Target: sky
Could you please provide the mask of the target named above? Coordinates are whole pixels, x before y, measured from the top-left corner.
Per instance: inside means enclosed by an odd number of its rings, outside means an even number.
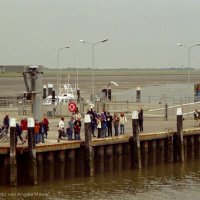
[[[86,43],[82,43],[78,40],[84,40],[90,43],[94,43],[108,38],[107,42],[95,45],[94,50],[94,68],[154,68],[177,67],[188,67],[188,47],[200,43],[200,28],[199,24],[200,14],[200,0],[167,0],[163,1],[159,0],[8,0],[0,0],[0,65],[40,65],[51,68],[63,68],[67,67],[84,68],[92,67],[92,45]],[[190,66],[196,68],[200,68],[200,46],[191,47],[190,62]],[[177,42],[182,43],[185,47],[176,46]],[[66,46],[70,48],[57,51]]]

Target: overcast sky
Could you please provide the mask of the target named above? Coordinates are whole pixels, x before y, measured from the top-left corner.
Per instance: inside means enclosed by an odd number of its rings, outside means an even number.
[[[91,67],[91,60],[92,56],[91,45],[80,43],[80,38],[92,43],[108,38],[107,42],[99,44],[95,46],[95,68],[153,68],[176,67],[187,67],[187,48],[179,47],[175,43],[180,42],[187,46],[200,43],[200,0],[97,0],[0,0],[0,61],[0,65],[42,65],[46,67],[57,67],[57,55],[58,49],[68,45],[71,48],[60,51],[60,67]],[[200,46],[191,48],[191,67],[200,68]]]

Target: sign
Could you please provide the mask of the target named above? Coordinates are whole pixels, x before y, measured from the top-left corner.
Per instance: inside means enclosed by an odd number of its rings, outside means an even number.
[[[76,110],[76,104],[74,102],[70,102],[68,105],[68,108],[70,112],[75,112]]]

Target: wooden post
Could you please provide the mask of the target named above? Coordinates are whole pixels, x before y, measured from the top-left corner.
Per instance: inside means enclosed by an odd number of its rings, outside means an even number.
[[[132,116],[132,121],[133,137],[133,152],[132,154],[134,162],[134,166],[135,166],[140,169],[141,169],[141,159],[140,142],[139,136],[138,121],[138,113],[137,111],[133,111]]]
[[[65,150],[62,150],[58,151],[55,157],[56,162],[55,165],[56,163],[55,170],[56,168],[55,172],[55,175],[56,179],[63,180],[65,177]]]
[[[104,173],[104,147],[102,144],[101,146],[97,146],[96,148],[95,161],[95,172],[100,173]]]
[[[149,153],[148,149],[149,143],[148,145],[149,141],[142,141],[141,144],[141,152],[142,156],[141,154],[141,160],[142,164],[144,167],[148,167],[148,151]]]
[[[165,163],[164,162],[164,154],[165,156],[164,150],[165,146],[164,148],[164,139],[158,139],[157,142],[157,162],[161,164]]]
[[[84,121],[85,137],[86,154],[86,163],[85,170],[86,176],[94,176],[94,151],[92,146],[91,131],[91,121],[90,116],[91,115],[87,114],[86,113]]]
[[[104,156],[105,156],[104,168],[105,172],[113,172],[113,145],[107,145],[103,148],[105,148],[104,151],[105,149],[104,153],[105,152]]]
[[[152,140],[150,141],[149,142],[149,156],[148,161],[150,165],[151,163],[154,167],[156,164],[156,140]]]
[[[131,169],[131,144],[129,143],[125,143],[123,144],[122,145],[122,156],[123,154],[122,159],[122,168],[128,170],[126,169]]]
[[[113,168],[115,169],[113,170],[122,171],[122,144],[115,144],[114,147],[114,163],[113,161],[114,165]]]
[[[48,151],[46,155],[45,162],[45,180],[47,180],[51,181],[55,179],[55,164],[54,153],[56,152],[52,151]]]
[[[69,149],[66,151],[65,164],[66,162],[65,167],[65,172],[66,170],[65,176],[66,178],[71,177],[71,178],[75,177],[75,167],[76,169],[75,165],[76,161],[75,163],[75,149]]]
[[[35,140],[34,127],[35,126],[34,119],[32,118],[28,118],[28,146],[29,156],[29,160],[30,160],[28,164],[29,165],[29,169],[27,169],[29,174],[31,184],[36,185],[38,184],[37,177],[37,167],[36,150]]]
[[[166,158],[167,162],[172,163],[174,159],[173,156],[173,136],[169,136],[166,141],[165,150],[166,148]]]
[[[195,159],[194,158],[194,137],[195,136],[192,135],[188,136],[188,153],[191,160]]]
[[[177,141],[178,145],[177,143],[178,151],[178,157],[181,162],[184,162],[184,148],[183,133],[183,121],[182,108],[178,108],[177,111],[177,131],[178,139]]]
[[[16,149],[16,120],[15,118],[11,118],[10,123],[10,185],[13,186],[17,186],[17,166]]]
[[[39,183],[43,181],[44,175],[44,162],[43,153],[37,153],[37,158],[38,172],[38,181]]]

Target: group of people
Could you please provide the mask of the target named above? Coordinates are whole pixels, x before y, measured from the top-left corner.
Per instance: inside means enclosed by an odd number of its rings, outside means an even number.
[[[62,137],[68,137],[68,140],[81,140],[80,131],[81,133],[81,115],[77,108],[76,112],[75,112],[67,123],[67,125],[65,125],[65,120],[63,116],[59,122],[58,127],[58,140],[62,139]]]
[[[37,120],[35,120],[34,132],[34,136],[35,142],[36,144],[41,143],[45,143],[44,139],[45,137],[47,138],[49,127],[49,122],[46,116],[44,116],[42,120],[40,122]],[[21,144],[24,144],[26,141],[28,137],[28,127],[27,118],[22,118],[20,122],[17,122],[16,120],[16,145],[18,142],[18,137],[21,142]],[[9,130],[10,124],[9,114],[7,113],[4,118],[3,121],[2,131],[3,129],[6,133],[7,134]]]
[[[91,108],[92,109],[88,109],[87,114],[91,115],[90,116],[91,122],[91,132],[93,137],[102,138],[116,136],[125,134],[125,125],[127,122],[127,118],[123,112],[119,113],[115,112],[112,116],[110,112],[106,112],[104,109],[101,113],[97,113]],[[68,120],[66,125],[64,117],[61,118],[58,124],[58,139],[67,138],[69,139],[67,140],[80,140],[81,138],[80,134],[81,132],[81,115],[77,108],[76,112],[72,114],[72,116],[69,121]],[[143,133],[143,112],[142,107],[138,112],[139,131]],[[113,133],[114,130],[114,135]]]
[[[112,137],[113,135],[113,126],[114,128],[114,136],[118,136],[120,134],[124,134],[125,132],[125,124],[127,123],[127,119],[124,113],[122,111],[119,115],[116,111],[113,116],[112,116],[110,112],[106,112],[104,109],[100,114],[98,114],[91,108],[92,109],[88,110],[87,114],[90,114],[91,120],[91,126],[93,138],[94,137],[102,138],[107,137]],[[95,132],[97,132],[97,137],[95,133]]]

